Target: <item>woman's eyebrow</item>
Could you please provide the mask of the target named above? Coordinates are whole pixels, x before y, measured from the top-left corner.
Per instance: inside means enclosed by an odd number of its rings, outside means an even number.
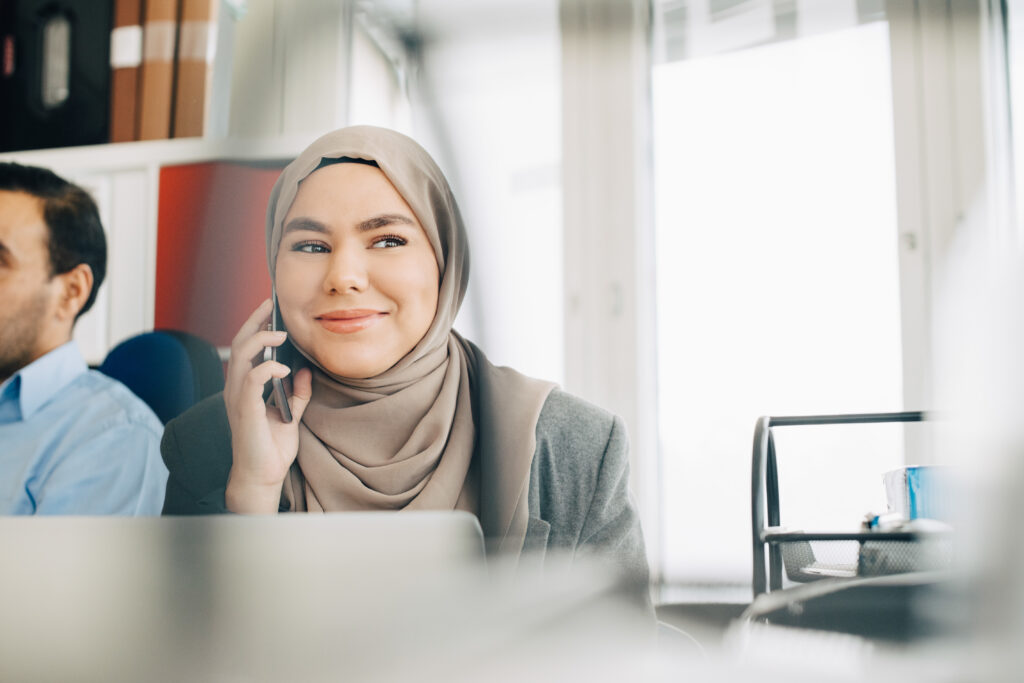
[[[379,228],[398,223],[400,224],[415,225],[414,221],[407,216],[400,214],[382,214],[362,221],[356,225],[356,229],[360,232],[372,231]]]
[[[321,233],[329,233],[328,228],[322,223],[312,218],[299,217],[288,222],[284,227],[283,234],[287,234],[291,232],[300,231],[311,231]]]

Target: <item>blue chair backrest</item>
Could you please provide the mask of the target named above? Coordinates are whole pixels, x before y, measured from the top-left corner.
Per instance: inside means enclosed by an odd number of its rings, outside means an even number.
[[[215,346],[194,335],[178,331],[167,330],[142,333],[123,341],[110,351],[99,368],[101,372],[123,383],[149,406],[164,424],[183,412],[203,398],[223,389],[224,381],[223,370]]]

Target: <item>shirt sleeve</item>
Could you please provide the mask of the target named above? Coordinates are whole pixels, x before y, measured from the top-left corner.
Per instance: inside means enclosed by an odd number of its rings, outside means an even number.
[[[61,450],[62,454],[52,462],[39,479],[27,488],[34,499],[36,515],[114,515],[143,516],[160,515],[168,473],[159,454],[159,434],[148,426],[128,422],[99,430],[84,442]]]

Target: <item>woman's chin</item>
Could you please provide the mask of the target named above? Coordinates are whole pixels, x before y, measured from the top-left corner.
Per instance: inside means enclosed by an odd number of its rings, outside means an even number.
[[[337,340],[332,339],[326,344],[320,339],[297,338],[299,335],[293,333],[292,342],[304,350],[305,354],[330,375],[345,379],[369,379],[384,372],[396,362],[383,354],[381,348],[372,344],[360,343],[353,343],[349,340],[340,345]]]
[[[395,363],[377,359],[367,359],[362,361],[350,358],[345,362],[327,362],[319,361],[322,367],[334,376],[346,379],[368,379],[381,374],[391,367]]]

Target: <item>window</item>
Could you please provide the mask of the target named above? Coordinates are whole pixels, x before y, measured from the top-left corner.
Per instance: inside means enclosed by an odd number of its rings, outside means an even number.
[[[653,79],[658,342],[664,574],[667,582],[750,582],[750,456],[754,424],[759,415],[877,412],[903,409],[892,97],[888,23],[851,14],[843,28],[808,34],[797,20],[791,37],[780,39],[778,16],[767,31],[750,33],[759,46],[742,49],[719,39],[720,54],[690,54],[655,66]],[[881,473],[903,464],[903,434],[898,426],[809,428],[780,435],[778,444],[783,524],[805,528],[855,529],[863,514],[884,504]],[[715,50],[715,40],[689,40],[691,49]],[[684,25],[681,35],[695,36],[701,26]],[[705,27],[716,29],[713,15]]]

